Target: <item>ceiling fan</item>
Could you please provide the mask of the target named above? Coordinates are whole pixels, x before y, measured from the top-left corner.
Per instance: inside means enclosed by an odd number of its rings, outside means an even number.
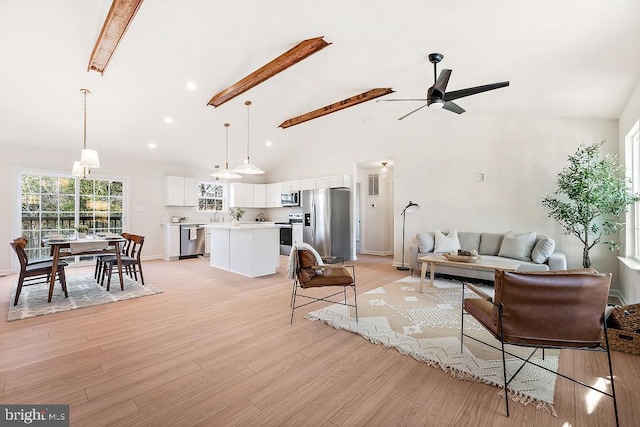
[[[427,99],[387,99],[378,101],[426,101],[426,104],[406,114],[397,120],[401,120],[421,109],[428,106],[432,108],[442,108],[460,115],[466,111],[454,102],[453,100],[504,87],[509,86],[509,81],[495,83],[448,92],[447,93],[446,89],[452,70],[448,69],[443,69],[438,77],[437,70],[437,64],[445,57],[439,53],[432,53],[428,55],[429,60],[434,66],[434,85],[427,90]]]

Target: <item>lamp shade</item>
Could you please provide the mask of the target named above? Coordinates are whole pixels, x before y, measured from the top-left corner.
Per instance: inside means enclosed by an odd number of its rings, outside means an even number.
[[[100,163],[97,151],[95,150],[83,149],[81,155],[80,166],[94,168],[100,168]]]
[[[90,173],[90,168],[81,166],[80,161],[74,161],[72,169],[72,176],[83,178],[83,179],[87,177]]]
[[[234,171],[232,172],[236,172],[240,174],[248,174],[250,175],[263,174],[266,172],[264,171],[258,167],[248,162],[246,162],[232,170]]]
[[[227,168],[224,169],[211,174],[212,177],[214,177],[222,179],[241,179],[242,177],[241,175],[232,171]]]
[[[410,201],[409,201],[408,205],[405,207],[402,213],[402,214],[407,213],[411,214],[419,210],[420,206],[417,204]]]

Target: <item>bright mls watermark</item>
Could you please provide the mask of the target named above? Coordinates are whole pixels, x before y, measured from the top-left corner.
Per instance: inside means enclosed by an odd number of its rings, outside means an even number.
[[[69,405],[0,405],[0,426],[21,426],[28,425],[52,427],[69,427]]]

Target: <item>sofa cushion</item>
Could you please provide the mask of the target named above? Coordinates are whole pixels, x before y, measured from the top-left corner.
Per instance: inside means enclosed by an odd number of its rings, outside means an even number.
[[[503,239],[498,255],[504,257],[527,261],[531,261],[531,252],[535,244],[536,238],[536,233],[532,232],[518,235],[511,231],[506,233]]]
[[[504,235],[495,233],[482,233],[480,239],[479,249],[478,251],[480,255],[490,255],[497,256],[500,250],[500,249]]]
[[[555,249],[555,242],[551,239],[543,235],[539,235],[537,239],[536,243],[531,253],[531,258],[534,263],[541,264],[545,263],[547,260],[553,253]]]
[[[419,233],[416,235],[419,251],[420,253],[424,253],[433,252],[435,243],[434,233],[428,232],[426,233]]]
[[[480,240],[481,234],[477,232],[459,232],[458,235],[459,240],[461,249],[467,251],[475,250],[477,251],[479,250]]]
[[[457,233],[455,229],[446,236],[437,229],[436,229],[434,234],[435,236],[435,245],[434,252],[439,253],[443,253],[456,252],[461,249],[460,244]]]

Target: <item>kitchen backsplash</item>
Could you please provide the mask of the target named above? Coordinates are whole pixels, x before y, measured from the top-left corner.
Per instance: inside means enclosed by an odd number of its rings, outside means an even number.
[[[172,216],[185,217],[189,219],[185,222],[194,223],[208,223],[213,221],[214,216],[214,212],[200,212],[192,207],[178,207],[166,206],[161,216],[160,223],[170,223]],[[241,222],[254,222],[259,213],[264,213],[265,221],[272,222],[288,222],[288,213],[302,212],[300,207],[295,207],[291,208],[271,208],[267,209],[249,208],[244,208],[245,212]],[[226,223],[233,220],[229,212],[215,214],[215,218],[220,222],[222,217]]]

